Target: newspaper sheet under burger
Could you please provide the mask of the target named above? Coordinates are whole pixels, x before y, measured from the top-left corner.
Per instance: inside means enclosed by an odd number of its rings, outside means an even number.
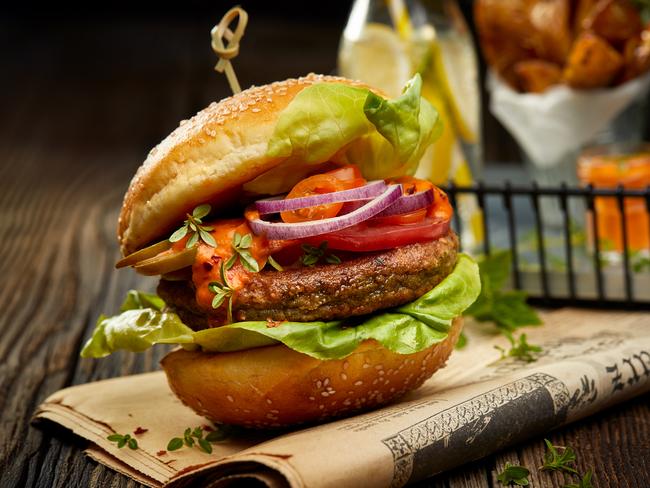
[[[48,419],[64,426],[91,442],[86,452],[96,460],[148,486],[230,486],[256,479],[272,487],[402,486],[487,455],[506,446],[543,433],[650,390],[650,314],[637,312],[611,312],[564,309],[543,314],[545,326],[527,330],[529,342],[543,347],[534,363],[515,358],[501,359],[495,345],[506,347],[505,337],[491,333],[487,325],[472,323],[467,324],[468,346],[452,354],[447,366],[419,389],[393,405],[358,416],[292,432],[239,432],[214,445],[211,455],[194,448],[166,451],[167,442],[188,427],[202,426],[206,421],[181,404],[169,389],[162,372],[113,379],[64,389],[50,396],[37,410],[36,419]],[[137,431],[138,449],[120,448],[106,439],[109,434]],[[390,371],[378,377],[390,379]]]

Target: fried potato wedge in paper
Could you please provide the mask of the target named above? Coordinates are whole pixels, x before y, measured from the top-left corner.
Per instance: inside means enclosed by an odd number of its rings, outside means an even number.
[[[542,93],[552,86],[561,83],[562,79],[562,70],[560,66],[551,62],[540,60],[525,60],[517,62],[514,66],[514,72],[517,78],[518,87],[521,91],[535,93]]]
[[[528,17],[526,0],[477,0],[474,7],[476,27],[481,38],[481,47],[488,64],[508,82],[514,87],[516,83],[516,78],[512,70],[513,65],[518,61],[534,56],[534,52],[527,42],[528,37],[533,29]]]
[[[574,21],[574,33],[577,37],[582,31],[589,29],[585,25],[585,21],[590,18],[593,8],[598,4],[599,0],[575,0]]]
[[[570,50],[572,39],[572,33],[570,24],[571,10],[571,4],[569,0],[533,0],[528,2],[528,15],[533,29],[527,35],[537,56],[542,59],[551,61],[563,65]]]
[[[582,24],[584,29],[592,31],[599,36],[613,44],[618,45],[639,34],[643,28],[639,10],[630,0],[599,0],[596,4],[589,12]]]
[[[639,76],[650,70],[650,25],[639,34],[639,35],[629,39],[625,44],[624,57],[625,68],[622,80],[624,82]]]
[[[609,43],[600,37],[590,32],[585,32],[578,37],[573,46],[563,73],[564,79],[569,86],[579,89],[590,89],[608,86],[620,72],[623,65],[623,58]]]

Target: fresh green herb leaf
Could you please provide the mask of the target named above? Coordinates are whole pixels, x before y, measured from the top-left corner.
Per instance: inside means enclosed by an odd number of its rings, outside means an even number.
[[[207,231],[203,228],[199,228],[199,233],[201,240],[202,240],[211,247],[216,248],[217,244],[213,236]]]
[[[167,446],[167,451],[174,451],[180,449],[184,446],[191,448],[196,446],[202,451],[211,454],[213,449],[211,444],[226,439],[231,430],[226,426],[221,426],[217,429],[213,430],[209,427],[198,426],[193,429],[188,426],[183,433],[183,438],[175,437],[170,440]],[[204,433],[207,429],[207,434]]]
[[[267,263],[271,265],[276,270],[281,272],[285,270],[284,269],[273,257],[269,255],[267,261]]]
[[[522,326],[533,325],[540,325],[542,322],[535,310],[526,303],[527,294],[522,291],[501,291],[511,271],[511,254],[507,251],[500,251],[482,259],[479,263],[479,267],[482,289],[478,299],[465,311],[464,315],[471,316],[478,321],[493,321],[499,329],[506,332],[511,332]]]
[[[326,256],[325,261],[329,264],[339,264],[341,263],[341,259],[337,256],[333,254],[329,254],[331,255]]]
[[[213,443],[215,442],[219,442],[225,440],[228,436],[228,432],[227,430],[223,428],[219,428],[219,429],[209,432],[206,437],[206,441]]]
[[[199,234],[195,232],[195,233],[192,234],[186,243],[186,248],[189,248],[187,249],[194,247],[198,242],[199,238]]]
[[[497,475],[497,480],[504,486],[514,485],[521,486],[528,486],[529,484],[528,476],[530,475],[530,471],[526,467],[515,465],[511,465],[507,461],[504,470]]]
[[[136,439],[129,434],[121,435],[123,434],[112,434],[107,436],[107,440],[112,442],[116,442],[117,448],[121,448],[127,445],[130,449],[135,450],[139,447]]]
[[[225,269],[227,270],[230,270],[234,265],[237,259],[238,254],[234,254],[226,261],[225,265]]]
[[[209,291],[215,294],[211,304],[214,309],[218,308],[223,304],[225,299],[228,298],[227,321],[232,323],[232,303],[234,292],[227,280],[226,269],[227,263],[222,263],[220,270],[220,274],[222,282],[209,282],[208,287]]]
[[[544,463],[539,470],[557,471],[574,474],[578,474],[578,473],[574,466],[575,465],[576,457],[574,450],[570,447],[554,446],[548,439],[544,439],[547,449],[545,456]]]
[[[535,353],[538,353],[542,351],[541,347],[536,345],[528,344],[526,334],[521,333],[518,339],[516,339],[509,332],[505,334],[511,344],[511,348],[507,351],[499,346],[493,346],[497,349],[501,351],[501,359],[508,357],[515,357],[523,360],[527,362],[532,362],[537,360]]]
[[[236,232],[233,234],[232,248],[235,253],[228,261],[226,269],[230,269],[235,263],[238,256],[242,265],[248,272],[255,273],[260,271],[259,265],[256,259],[251,254],[249,250],[253,242],[253,237],[250,233],[243,236]]]
[[[171,242],[175,242],[179,241],[183,238],[184,238],[188,231],[188,226],[184,225],[178,229],[170,236],[169,241]]]
[[[209,454],[213,453],[212,452],[212,447],[209,441],[205,440],[207,439],[200,438],[198,441],[200,448],[205,452]]]
[[[183,225],[172,234],[169,239],[170,242],[176,242],[182,240],[188,233],[192,233],[186,243],[186,248],[191,248],[197,244],[200,238],[204,243],[212,247],[217,247],[217,244],[210,232],[214,227],[203,225],[202,219],[210,213],[211,207],[208,203],[195,207],[191,214],[186,214],[187,218],[183,223]]]
[[[194,208],[192,212],[192,217],[194,217],[194,219],[202,219],[209,214],[211,210],[211,206],[208,204],[203,204]]]
[[[301,258],[301,263],[305,266],[313,266],[317,264],[321,258],[324,258],[325,262],[329,264],[340,264],[341,262],[340,258],[334,254],[328,253],[326,254],[328,245],[326,240],[324,241],[317,247],[306,244],[301,245],[304,254]]]
[[[585,474],[578,483],[572,483],[564,485],[563,488],[593,488],[592,479],[593,473],[590,468]]]
[[[173,437],[169,442],[167,446],[167,450],[170,451],[174,451],[179,449],[183,447],[183,439],[178,437]]]
[[[243,267],[249,272],[256,273],[260,271],[259,265],[256,260],[252,256],[249,251],[245,250],[239,251],[240,261]]]

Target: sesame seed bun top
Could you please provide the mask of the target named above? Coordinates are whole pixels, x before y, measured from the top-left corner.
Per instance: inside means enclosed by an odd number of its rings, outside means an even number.
[[[268,171],[282,162],[282,158],[272,158],[266,155],[267,147],[281,112],[302,89],[315,83],[342,83],[357,86],[366,86],[361,83],[338,77],[311,74],[305,77],[287,80],[249,89],[207,107],[189,120],[181,122],[180,126],[152,150],[133,178],[124,199],[118,223],[118,238],[123,255],[131,253],[154,241],[166,237],[196,205],[208,202],[221,209],[237,197],[243,184]]]

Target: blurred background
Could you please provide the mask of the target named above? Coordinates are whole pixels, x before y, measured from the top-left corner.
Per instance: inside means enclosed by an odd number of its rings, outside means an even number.
[[[171,130],[181,118],[186,118],[213,101],[229,95],[230,90],[224,77],[213,70],[216,58],[210,47],[209,30],[234,3],[192,0],[184,2],[120,1],[91,5],[66,2],[56,3],[32,0],[23,2],[3,2],[0,27],[0,56],[4,73],[0,80],[2,107],[5,114],[17,94],[23,94],[42,104],[42,116],[52,119],[65,118],[70,111],[85,111],[89,125],[112,122],[93,135],[95,148],[101,143],[113,146],[126,143],[124,132],[135,131],[140,135],[142,156]],[[259,84],[311,72],[332,73],[337,69],[337,53],[342,32],[346,24],[353,2],[311,2],[287,1],[276,2],[246,1],[239,2],[251,15],[239,56],[233,64],[242,85]],[[484,111],[485,155],[488,160],[515,163],[521,159],[517,145],[488,111]],[[145,110],[157,110],[177,110],[177,120],[157,120],[153,113],[147,126],[135,126]],[[459,5],[473,30],[472,0],[460,0]],[[63,125],[53,124],[60,138],[78,138],[79,134],[65,133]],[[106,111],[121,110],[122,119],[106,117]],[[133,168],[140,164],[140,160],[133,160]]]

